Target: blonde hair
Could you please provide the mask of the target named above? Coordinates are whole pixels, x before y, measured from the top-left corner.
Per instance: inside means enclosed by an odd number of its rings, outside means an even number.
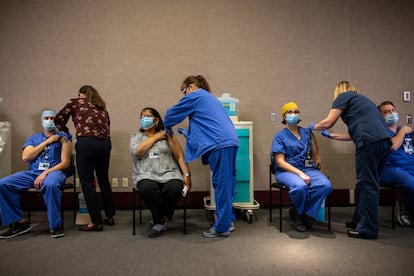
[[[337,98],[339,94],[350,91],[357,92],[358,94],[358,90],[348,81],[340,81],[336,86],[334,92],[334,99],[336,99]]]

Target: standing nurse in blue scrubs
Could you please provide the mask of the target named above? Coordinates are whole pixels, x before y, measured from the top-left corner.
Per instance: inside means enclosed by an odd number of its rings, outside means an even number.
[[[356,167],[356,207],[354,212],[353,221],[347,223],[347,227],[353,228],[347,232],[348,237],[368,239],[378,239],[378,216],[379,194],[379,181],[391,149],[391,137],[382,117],[375,104],[368,98],[358,93],[356,88],[349,81],[342,81],[336,87],[334,91],[334,101],[331,109],[326,118],[315,124],[311,123],[310,128],[319,130],[325,130],[331,128],[340,116],[348,128],[348,133],[342,134],[331,134],[327,131],[323,131],[321,135],[338,140],[351,140],[355,143],[356,149],[355,157]]]
[[[235,172],[236,157],[238,148],[238,140],[234,125],[230,119],[221,103],[212,94],[207,81],[202,75],[197,76],[190,76],[185,79],[181,86],[181,90],[184,96],[179,102],[168,110],[164,118],[164,124],[168,132],[172,133],[172,127],[183,121],[187,116],[189,119],[189,123],[185,153],[185,161],[190,162],[202,156],[203,164],[209,164],[212,174],[212,184],[215,190],[216,212],[216,220],[213,226],[201,234],[208,238],[220,236],[228,236],[231,230],[230,227],[235,219],[232,204],[234,194],[236,173]]]

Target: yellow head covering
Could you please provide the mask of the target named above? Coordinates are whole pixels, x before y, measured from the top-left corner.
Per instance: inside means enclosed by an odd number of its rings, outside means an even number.
[[[282,117],[283,118],[286,112],[289,110],[295,109],[298,110],[298,107],[296,103],[294,102],[289,102],[285,104],[284,104],[281,109],[281,113]]]

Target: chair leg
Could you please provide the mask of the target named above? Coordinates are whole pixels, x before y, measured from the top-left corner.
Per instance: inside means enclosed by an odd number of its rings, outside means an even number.
[[[141,193],[137,193],[139,194],[139,223],[141,226],[142,222],[142,197]]]
[[[27,192],[27,196],[28,198],[27,202],[28,214],[28,221],[30,225],[31,223],[31,197],[30,192]]]
[[[331,208],[332,207],[328,206],[328,230],[330,233],[331,229]]]
[[[132,207],[133,213],[132,213],[133,229],[133,235],[136,235],[136,218],[135,214],[136,206],[136,198],[135,200],[136,195],[136,191],[137,190],[133,189],[132,198]]]
[[[272,188],[270,188],[269,193],[269,223],[272,223]]]
[[[395,202],[396,201],[395,190],[394,188],[390,189],[392,190],[392,204],[391,202],[392,206],[392,229],[395,229]]]
[[[74,188],[72,202],[73,200],[73,224],[77,223],[76,222],[77,208],[78,204],[77,200],[76,183],[74,183]]]
[[[273,208],[272,203],[272,175],[270,171],[269,172],[269,223],[272,223],[272,206]]]
[[[186,215],[187,217],[187,197],[184,197],[183,215],[183,234],[185,235],[187,232],[186,225],[187,227],[186,219],[187,221]]]
[[[282,194],[283,190],[281,189],[279,189],[280,200],[279,205],[279,228],[281,233],[282,231],[282,212],[283,204],[282,200],[283,200]]]
[[[64,192],[62,189],[61,202],[61,211],[60,209],[61,217],[61,229],[64,230],[64,208],[63,203],[64,199],[63,201],[64,196]]]

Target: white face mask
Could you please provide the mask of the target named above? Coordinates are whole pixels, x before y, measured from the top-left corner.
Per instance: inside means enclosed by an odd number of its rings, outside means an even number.
[[[141,125],[141,127],[145,130],[146,130],[154,126],[154,118],[152,117],[143,117],[140,119]]]
[[[393,113],[386,115],[386,117],[384,119],[387,126],[391,126],[397,123],[399,119],[398,113],[394,112]]]
[[[54,121],[52,120],[43,120],[42,123],[43,129],[47,131],[54,131],[56,127]]]
[[[300,118],[298,114],[287,114],[285,117],[286,122],[290,125],[295,125],[299,122]]]

